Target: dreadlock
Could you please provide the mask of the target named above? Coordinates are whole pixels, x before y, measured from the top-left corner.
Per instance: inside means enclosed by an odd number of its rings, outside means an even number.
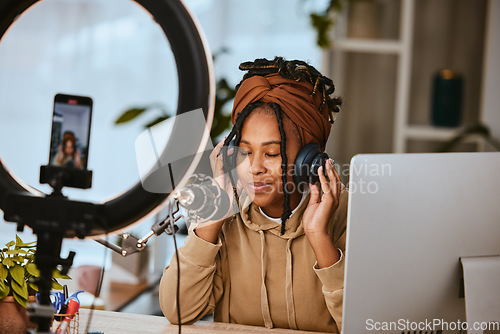
[[[281,218],[281,234],[283,235],[285,232],[285,224],[292,212],[290,205],[290,195],[287,188],[287,181],[288,161],[286,153],[286,137],[283,124],[282,113],[281,107],[275,103],[270,103],[270,106],[274,109],[278,123],[280,134],[281,139],[280,144],[280,153],[282,161],[282,181],[284,196],[283,208],[283,212]]]
[[[258,59],[252,62],[245,62],[240,64],[239,69],[247,72],[243,77],[241,81],[236,87],[237,92],[243,81],[254,76],[265,76],[270,74],[279,73],[282,77],[298,81],[308,81],[313,87],[311,97],[320,92],[322,97],[322,102],[319,111],[327,104],[330,117],[330,124],[335,120],[334,113],[340,112],[341,98],[331,98],[330,96],[335,90],[332,80],[324,76],[312,66],[303,61],[297,60],[287,61],[280,57],[275,57],[274,60]],[[236,147],[240,144],[243,125],[248,116],[256,109],[265,106],[269,106],[274,112],[277,120],[281,138],[280,145],[280,153],[282,161],[282,182],[284,197],[283,208],[283,212],[281,216],[281,235],[285,233],[286,222],[289,218],[292,212],[290,205],[290,194],[287,188],[287,179],[288,161],[286,153],[286,136],[283,121],[283,113],[280,105],[276,103],[265,103],[261,101],[257,101],[247,105],[237,116],[233,128],[225,140],[223,145],[228,146],[233,139]],[[227,154],[227,150],[223,150],[223,164],[226,173],[231,173],[235,166],[235,162],[234,158],[229,158]],[[236,195],[236,183],[232,177],[230,177],[231,182]]]
[[[243,77],[242,81],[236,86],[236,92],[244,80],[254,76],[265,76],[270,74],[279,73],[282,77],[298,81],[305,81],[310,83],[314,87],[310,95],[312,96],[316,95],[318,91],[322,94],[322,103],[318,110],[321,110],[326,103],[330,114],[330,123],[334,123],[335,118],[334,113],[339,113],[342,102],[340,97],[333,98],[329,96],[334,93],[335,87],[332,80],[324,76],[312,66],[303,61],[297,60],[293,60],[289,61],[285,60],[281,57],[276,57],[272,60],[260,58],[252,62],[245,62],[240,64],[239,69],[243,71],[248,71]]]

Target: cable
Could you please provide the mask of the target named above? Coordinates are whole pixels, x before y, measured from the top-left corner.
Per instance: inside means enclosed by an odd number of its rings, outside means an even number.
[[[181,334],[181,323],[180,300],[180,266],[178,253],[178,249],[176,239],[175,220],[173,216],[172,207],[173,203],[171,202],[169,206],[169,216],[172,232],[174,243],[175,253],[177,265],[177,277],[176,300],[177,305],[178,327],[178,333]],[[169,162],[168,165],[172,189],[175,189],[175,184],[171,165]]]
[[[172,231],[173,231],[172,236],[173,236],[175,252],[177,264],[177,283],[176,300],[177,305],[178,327],[178,333],[181,334],[181,322],[180,301],[180,267],[176,237],[174,221],[173,217],[170,210],[169,214],[170,216],[170,220]]]
[[[92,319],[93,315],[93,311],[95,310],[95,301],[97,297],[96,296],[100,295],[101,289],[102,287],[105,270],[106,262],[108,254],[109,251],[107,247],[104,247],[104,256],[102,268],[101,268],[99,280],[97,286],[95,290],[95,294],[91,304],[88,318],[84,333],[88,333]],[[108,235],[109,231],[107,224],[105,220],[101,218],[100,220],[101,220],[102,225],[105,229],[105,240],[107,243],[108,239]]]

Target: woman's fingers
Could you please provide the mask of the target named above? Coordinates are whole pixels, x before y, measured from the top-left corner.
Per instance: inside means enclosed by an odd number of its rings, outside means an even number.
[[[337,201],[340,194],[341,188],[341,184],[340,177],[334,167],[333,160],[329,159],[327,162],[328,168],[327,167],[327,172],[330,182],[330,186],[332,190],[332,194],[333,198]]]
[[[324,172],[324,168],[326,167],[328,170],[328,167],[326,163],[325,165],[318,168],[318,173],[321,186],[321,189],[323,193],[323,196],[330,193],[331,189],[330,183],[325,176]]]
[[[212,170],[212,172],[217,175],[213,175],[216,176],[222,172],[222,157],[220,154],[222,148],[225,141],[221,141],[221,142],[217,144],[210,155],[210,162]]]
[[[223,145],[223,140],[216,145],[212,151],[211,155],[210,153],[210,158],[215,160],[215,159],[219,157],[221,149]]]
[[[331,201],[338,202],[339,195],[341,190],[341,184],[340,177],[334,167],[332,159],[326,161],[325,165],[326,173],[327,177],[325,177],[323,170],[324,170],[322,166],[318,170],[319,177],[321,185],[321,189],[323,193],[322,201]]]
[[[310,199],[308,205],[313,205],[318,203],[320,198],[320,191],[318,185],[312,184],[310,184]]]

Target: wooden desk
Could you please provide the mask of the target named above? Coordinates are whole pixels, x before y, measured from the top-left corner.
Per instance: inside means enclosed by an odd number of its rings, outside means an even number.
[[[149,334],[178,333],[178,327],[169,323],[165,317],[133,314],[105,311],[93,310],[91,325],[88,330],[99,330],[107,334],[137,334],[135,333]],[[200,321],[192,325],[182,325],[182,333],[269,333],[310,334],[312,332],[284,329],[267,329],[263,327],[248,326],[242,325],[212,322]],[[85,309],[81,309],[79,319],[79,333],[85,334],[85,331],[90,310]]]
[[[104,294],[106,297],[105,309],[112,311],[119,311],[140,295],[147,290],[152,287],[152,284],[148,282],[143,282],[136,284],[127,284],[123,283],[111,282],[108,287]]]
[[[160,275],[152,275],[146,281],[135,284],[122,283],[110,281],[110,279],[105,275],[101,290],[100,298],[104,301],[104,309],[108,311],[120,311],[130,303],[134,301],[137,297],[158,285],[161,277]],[[77,283],[68,281],[63,283],[68,285],[70,292],[79,290]],[[82,307],[89,308],[92,302],[92,299],[82,299]]]

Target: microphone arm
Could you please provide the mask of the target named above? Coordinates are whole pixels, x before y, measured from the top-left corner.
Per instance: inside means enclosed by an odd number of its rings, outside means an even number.
[[[154,235],[158,236],[165,232],[170,235],[174,234],[179,229],[175,224],[180,218],[184,218],[190,222],[203,222],[211,220],[219,220],[226,216],[229,211],[231,203],[228,195],[216,182],[211,176],[200,174],[193,174],[190,184],[180,190],[176,190],[172,193],[172,197],[167,204],[167,214],[166,218],[157,222],[151,226],[151,231],[143,237],[139,239],[127,233],[122,234],[122,248],[102,239],[95,240],[101,244],[120,254],[124,257],[141,251],[145,248],[148,240]],[[180,209],[179,205],[185,209],[186,215],[179,214]]]
[[[95,241],[114,251],[120,254],[124,257],[141,251],[145,249],[147,241],[154,235],[158,236],[165,232],[170,235],[177,232],[179,228],[174,223],[184,216],[180,215],[175,216],[180,210],[178,200],[174,198],[174,200],[168,203],[167,207],[168,211],[168,214],[166,218],[158,221],[151,226],[151,231],[143,237],[139,239],[128,233],[122,234],[122,247],[120,247],[103,239],[98,239]]]

